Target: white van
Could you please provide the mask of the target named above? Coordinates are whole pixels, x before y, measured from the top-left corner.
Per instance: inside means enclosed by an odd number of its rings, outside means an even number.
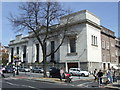
[[[69,71],[69,73],[73,75],[86,76],[88,77],[89,76],[89,72],[87,71],[83,71],[79,68],[70,68]]]

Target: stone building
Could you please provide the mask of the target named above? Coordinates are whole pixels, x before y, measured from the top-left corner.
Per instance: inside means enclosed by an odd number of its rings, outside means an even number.
[[[118,69],[120,69],[120,39],[117,38],[115,39],[116,41],[115,45],[116,49],[115,53],[116,59],[116,60],[118,64],[116,67]]]
[[[73,19],[70,23],[69,21],[69,27],[67,31],[66,37],[62,45],[58,51],[54,54],[47,58],[48,63],[52,60],[53,60],[58,64],[61,66],[64,66],[67,72],[71,67],[79,67],[84,70],[92,71],[97,68],[98,69],[103,68],[104,61],[106,63],[110,62],[111,66],[113,62],[114,64],[114,57],[112,56],[116,56],[112,54],[116,53],[114,51],[115,43],[114,38],[115,40],[114,34],[115,33],[110,30],[109,29],[110,35],[111,35],[109,39],[106,36],[108,34],[103,34],[104,31],[109,30],[100,25],[100,18],[87,10],[82,10],[84,11],[81,11],[64,16],[60,18],[60,24],[58,25],[63,25],[67,18],[68,17],[72,18]],[[23,34],[17,35],[15,40],[10,41],[9,45],[10,47],[9,62],[14,62],[13,56],[17,54],[20,58],[21,62],[28,63],[28,64],[38,62],[42,63],[42,53],[40,44],[38,42],[35,37],[31,37],[32,33],[31,31],[26,37],[24,37],[21,35]],[[57,36],[53,38],[47,40],[46,44],[47,50],[46,52],[48,53],[50,52],[57,47],[60,42],[60,40]],[[105,40],[107,39],[107,44],[111,44],[108,41],[112,42],[111,46],[109,46],[109,50],[111,51],[106,51],[102,49],[102,41]],[[108,55],[109,54],[111,55],[108,61],[101,59],[104,57],[104,53]]]
[[[101,33],[101,39],[102,43],[101,41],[102,45],[102,62],[103,66],[102,64],[103,68],[104,69],[106,69],[104,70],[111,68],[111,66],[115,66],[113,65],[117,63],[115,53],[115,47],[116,49],[115,44],[116,43],[115,40],[114,32],[113,32],[110,30],[102,26]]]

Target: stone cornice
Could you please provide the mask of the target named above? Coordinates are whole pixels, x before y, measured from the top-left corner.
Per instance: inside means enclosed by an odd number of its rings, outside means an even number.
[[[21,41],[10,44],[7,45],[11,46],[19,44],[27,43],[29,41],[27,40],[25,41]]]
[[[116,37],[106,33],[102,31],[101,30],[101,34],[103,34],[114,39],[116,38]]]

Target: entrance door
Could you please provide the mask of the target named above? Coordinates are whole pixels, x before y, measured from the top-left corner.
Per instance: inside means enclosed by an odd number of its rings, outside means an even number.
[[[68,65],[68,72],[70,68],[78,68],[78,63],[67,63]]]

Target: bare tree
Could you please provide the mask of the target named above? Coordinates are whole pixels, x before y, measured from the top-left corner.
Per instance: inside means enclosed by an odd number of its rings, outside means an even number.
[[[36,38],[41,46],[43,55],[43,65],[44,73],[44,77],[47,77],[46,70],[46,62],[47,64],[46,58],[52,54],[57,52],[60,47],[62,44],[65,38],[65,35],[67,30],[68,24],[70,20],[71,19],[67,18],[63,25],[57,24],[55,23],[59,23],[60,17],[64,15],[69,14],[69,12],[67,12],[71,10],[64,10],[64,8],[62,8],[60,3],[56,2],[24,2],[26,3],[22,3],[19,7],[21,13],[17,16],[11,14],[9,18],[10,22],[11,22],[13,27],[18,31],[25,30],[32,31],[34,33],[33,36],[36,37]],[[46,53],[46,48],[45,44],[47,39],[55,37],[56,36],[61,39],[61,41],[60,43],[54,51],[50,53]],[[63,27],[62,28],[62,29],[59,28]]]

